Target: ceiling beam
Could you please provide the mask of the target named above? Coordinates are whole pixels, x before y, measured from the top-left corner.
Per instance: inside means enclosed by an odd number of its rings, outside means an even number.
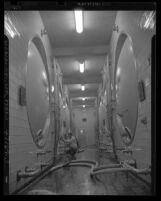
[[[97,95],[97,91],[86,91],[82,92],[80,91],[71,92],[70,90],[69,95],[70,98],[83,97],[88,97],[86,96],[91,97],[97,97],[98,93]]]
[[[94,105],[86,105],[85,109],[84,107],[83,109],[82,105],[72,105],[72,108],[78,108],[82,110],[86,110],[88,108],[93,107],[91,108],[98,106],[96,104]]]
[[[102,81],[102,76],[100,75],[90,75],[92,76],[88,75],[84,76],[84,75],[82,76],[63,76],[63,84],[67,84],[65,85],[72,84],[84,84],[97,83],[101,83]]]
[[[109,45],[99,45],[95,46],[79,47],[67,47],[53,48],[53,56],[58,57],[63,57],[76,56],[76,57],[88,55],[104,55],[108,54],[109,50]]]
[[[72,108],[73,107],[79,106],[83,108],[83,105],[81,104],[72,104]],[[89,104],[85,105],[85,107],[92,106],[94,106],[92,107],[96,106],[96,104]]]
[[[85,100],[96,100],[96,97],[85,97]],[[82,100],[82,97],[75,97],[73,98],[70,99],[75,101],[76,100]]]
[[[84,100],[86,101],[78,100],[73,100],[72,103],[73,104],[86,105],[91,104],[95,104],[95,100]]]

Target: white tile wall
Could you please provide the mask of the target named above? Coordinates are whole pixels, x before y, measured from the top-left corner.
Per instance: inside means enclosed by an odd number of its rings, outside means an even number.
[[[17,11],[8,13],[12,16],[13,23],[14,23],[20,28],[24,28],[24,30],[20,29],[21,34],[21,38],[15,38],[13,39],[9,38],[9,187],[10,194],[30,179],[22,179],[18,184],[16,181],[16,174],[19,169],[24,170],[25,166],[33,166],[37,162],[37,158],[35,154],[29,154],[30,151],[33,151],[38,149],[33,141],[28,120],[27,111],[26,105],[23,107],[18,104],[18,90],[20,85],[25,86],[25,70],[26,66],[27,52],[28,42],[43,28],[43,25],[39,14],[37,11],[31,12],[33,11],[26,11],[22,12]],[[49,60],[50,46],[47,37],[44,39],[42,39],[47,53],[48,64],[50,70],[51,64]],[[53,138],[49,137],[45,147],[45,149],[51,149],[52,151],[53,146],[52,139]],[[51,160],[52,154],[51,153],[43,157],[44,162]],[[23,24],[23,27],[19,26]],[[28,31],[25,31],[26,27]],[[37,26],[33,25],[36,23]]]

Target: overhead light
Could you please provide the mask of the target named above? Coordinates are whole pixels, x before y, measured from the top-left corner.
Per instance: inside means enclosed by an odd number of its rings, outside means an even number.
[[[120,71],[120,66],[117,70],[117,71],[116,75],[117,73],[117,77],[119,77],[121,69]]]
[[[85,86],[83,84],[81,87],[82,92],[83,91],[85,90]]]
[[[42,72],[42,75],[45,80],[46,80],[47,77],[46,76],[45,72]]]
[[[82,101],[85,101],[85,98],[82,98]]]
[[[30,50],[28,52],[28,57],[31,57],[32,54]]]
[[[140,26],[141,28],[146,30],[147,29],[153,29],[155,27],[156,19],[156,11],[147,11],[145,12],[144,12],[140,21]]]
[[[54,86],[52,85],[51,91],[54,92]]]
[[[83,108],[85,108],[85,105],[83,105]]]
[[[75,12],[74,10],[75,16],[75,18],[76,30],[78,33],[82,33],[83,31],[83,15],[81,10],[76,10]]]
[[[10,36],[12,38],[13,38],[17,35],[18,36],[20,36],[20,34],[13,23],[12,22],[9,16],[5,15],[5,26],[6,34]]]
[[[80,73],[84,73],[84,63],[81,64],[80,62]]]

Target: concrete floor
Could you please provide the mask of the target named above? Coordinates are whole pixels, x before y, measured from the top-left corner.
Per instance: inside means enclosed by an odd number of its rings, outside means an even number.
[[[63,195],[150,195],[150,190],[147,186],[137,179],[130,177],[126,178],[126,173],[108,173],[97,176],[98,180],[92,180],[89,175],[90,168],[84,167],[66,167],[51,173],[38,183],[29,189],[23,194],[32,194],[28,191],[35,190],[47,190],[56,194]],[[115,163],[112,154],[106,153],[100,153],[95,149],[88,149],[83,152],[77,154],[77,159],[87,159],[94,160],[98,161],[99,165],[104,164],[108,164]],[[48,194],[47,192],[43,194]]]

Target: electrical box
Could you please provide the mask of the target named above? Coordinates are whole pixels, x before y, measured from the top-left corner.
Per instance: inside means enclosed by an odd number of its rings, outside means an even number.
[[[138,84],[138,89],[140,102],[142,102],[146,99],[145,92],[145,85],[143,80],[140,80]]]
[[[24,106],[26,105],[26,91],[25,87],[21,86],[19,88],[19,105]]]
[[[88,120],[85,118],[83,118],[82,121],[85,122]]]

